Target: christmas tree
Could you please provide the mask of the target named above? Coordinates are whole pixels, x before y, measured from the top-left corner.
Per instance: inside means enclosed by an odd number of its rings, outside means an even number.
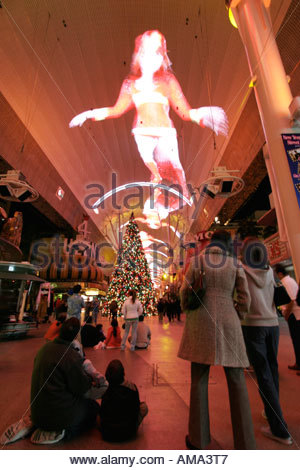
[[[104,308],[104,313],[109,314],[109,306],[112,301],[117,301],[120,313],[122,305],[128,296],[129,289],[135,289],[137,293],[137,297],[141,301],[144,310],[144,314],[155,314],[157,310],[155,306],[156,302],[148,263],[146,259],[141,240],[138,227],[134,219],[134,215],[132,214],[129,221],[123,241],[122,246],[119,252],[117,264],[109,286],[106,298],[106,304]]]

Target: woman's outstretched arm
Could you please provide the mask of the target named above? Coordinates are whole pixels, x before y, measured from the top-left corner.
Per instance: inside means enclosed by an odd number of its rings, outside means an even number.
[[[120,91],[119,96],[114,106],[110,107],[99,108],[86,111],[77,115],[70,121],[69,126],[70,127],[82,126],[84,122],[88,119],[97,120],[95,121],[111,118],[115,118],[119,117],[126,112],[132,108],[134,104],[132,100],[130,88],[130,82],[127,78],[123,83]]]
[[[181,87],[179,83],[173,74],[170,74],[167,79],[168,89],[168,97],[170,104],[176,113],[184,120],[191,120],[189,113],[191,109],[191,107],[185,97],[182,91]]]
[[[172,75],[168,78],[169,88],[169,100],[172,107],[179,116],[184,120],[190,120],[195,122],[202,127],[207,127],[213,130],[217,135],[219,134],[228,135],[228,120],[225,112],[221,107],[211,106],[192,109],[186,99],[176,78]]]

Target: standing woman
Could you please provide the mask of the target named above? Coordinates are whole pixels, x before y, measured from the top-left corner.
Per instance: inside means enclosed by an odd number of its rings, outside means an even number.
[[[292,440],[282,413],[279,398],[279,381],[277,357],[279,341],[279,324],[274,299],[274,290],[275,282],[273,270],[269,265],[267,251],[262,242],[254,238],[250,237],[244,241],[242,252],[242,261],[248,283],[251,299],[250,310],[242,321],[242,327],[249,359],[255,371],[260,393],[264,405],[264,409],[270,428],[264,426],[261,430],[264,435],[285,445],[292,445]]]
[[[132,336],[130,349],[133,351],[135,350],[137,335],[138,317],[143,313],[143,309],[140,301],[136,298],[136,290],[132,289],[129,292],[129,296],[124,303],[122,308],[122,312],[124,316],[125,324],[125,332],[122,341],[121,345],[121,349],[124,350],[125,348],[127,338],[129,334],[130,328],[132,327],[131,337]]]
[[[74,117],[69,124],[70,127],[81,126],[87,119],[100,120],[119,117],[134,107],[136,111],[132,131],[140,155],[151,174],[151,182],[156,183],[176,184],[180,186],[183,196],[189,198],[184,171],[179,158],[178,146],[176,129],[169,115],[170,106],[183,120],[196,122],[199,126],[211,128],[216,134],[220,133],[226,135],[228,131],[227,117],[222,108],[213,106],[192,109],[185,97],[177,80],[171,70],[171,62],[167,54],[166,39],[158,30],[152,30],[144,33],[136,38],[134,54],[132,58],[130,75],[124,80],[117,100],[114,106],[89,110]],[[169,196],[169,206],[165,208],[165,196],[161,189],[155,189],[155,208],[153,209],[149,199],[145,202],[144,215],[151,218],[158,211],[161,219],[166,218],[169,212],[178,209],[178,199],[173,196]]]
[[[248,310],[250,298],[244,270],[232,253],[232,243],[230,233],[221,229],[213,234],[210,245],[197,257],[192,260],[186,275],[185,281],[180,292],[183,299],[189,287],[198,278],[200,269],[205,272],[206,286],[205,294],[198,309],[194,310],[185,310],[186,316],[186,321],[178,356],[191,362],[191,384],[189,422],[189,433],[186,437],[186,446],[191,449],[205,449],[211,442],[208,403],[208,384],[210,365],[220,365],[224,367],[228,388],[235,449],[256,449],[249,399],[243,369],[248,366],[248,361],[240,321]],[[237,294],[237,311],[234,305],[233,295],[235,290]]]

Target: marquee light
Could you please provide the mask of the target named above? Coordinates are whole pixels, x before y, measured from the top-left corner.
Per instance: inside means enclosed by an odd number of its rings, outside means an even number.
[[[85,293],[86,296],[95,296],[99,295],[99,291],[100,293],[99,289],[88,289],[90,290],[86,290]]]
[[[64,190],[60,187],[59,186],[56,192],[56,195],[59,200],[62,200],[64,196],[65,193]]]

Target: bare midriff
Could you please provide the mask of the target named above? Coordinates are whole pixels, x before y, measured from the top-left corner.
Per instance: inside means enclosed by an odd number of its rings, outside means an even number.
[[[170,128],[174,127],[173,123],[169,116],[169,106],[158,103],[145,103],[140,105],[136,108],[137,112],[134,122],[133,128],[153,127],[151,128],[157,127]]]

